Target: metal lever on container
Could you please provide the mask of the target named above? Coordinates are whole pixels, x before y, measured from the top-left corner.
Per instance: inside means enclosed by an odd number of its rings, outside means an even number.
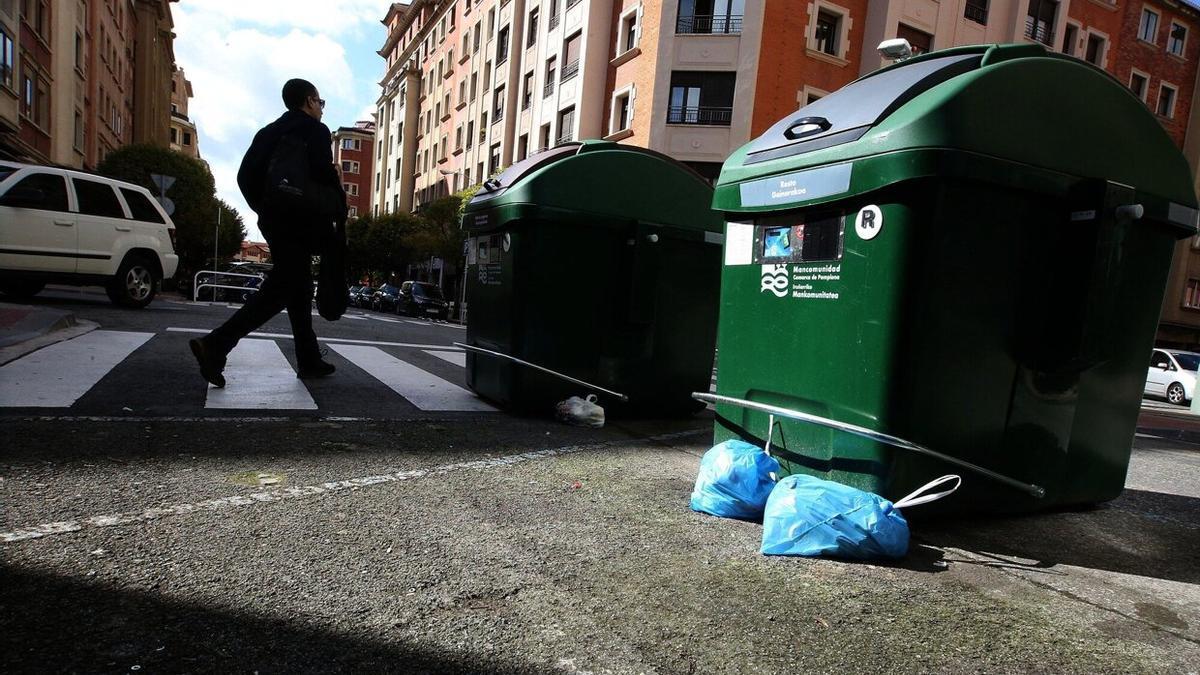
[[[784,132],[784,136],[790,140],[796,140],[803,137],[826,131],[833,126],[826,118],[820,117],[804,117],[794,123]]]
[[[1143,218],[1145,210],[1143,204],[1128,204],[1116,207],[1115,212],[1115,217],[1118,222],[1123,223],[1128,223]]]
[[[732,405],[773,415],[812,423],[859,436],[874,441],[926,455],[975,472],[1039,498],[1045,497],[1045,489],[1039,485],[1026,483],[954,457],[943,454],[903,439],[855,425],[777,406],[714,394],[697,392],[692,394],[693,399],[710,403]]]
[[[625,395],[549,369],[517,358],[503,353],[462,343],[456,342],[452,345],[474,353],[490,356],[507,360],[522,366],[537,370],[570,382],[611,396],[624,403],[629,401],[629,397]]]

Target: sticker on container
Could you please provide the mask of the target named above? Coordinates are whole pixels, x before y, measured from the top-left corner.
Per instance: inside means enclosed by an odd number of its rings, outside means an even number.
[[[790,289],[790,284],[788,268],[788,264],[764,264],[761,268],[761,288],[760,292],[765,293],[769,292],[780,298],[786,297],[789,293]]]
[[[725,238],[725,265],[748,265],[753,263],[754,228],[753,224],[748,223],[728,222],[727,227],[727,234]]]
[[[857,235],[863,240],[870,240],[876,237],[882,228],[883,222],[883,218],[882,213],[879,207],[874,205],[869,205],[860,210],[857,215],[855,222],[855,227]]]

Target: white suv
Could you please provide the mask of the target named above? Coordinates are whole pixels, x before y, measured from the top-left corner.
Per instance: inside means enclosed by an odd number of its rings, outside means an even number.
[[[139,308],[151,303],[162,279],[174,276],[179,261],[174,249],[175,225],[144,187],[95,175],[52,167],[0,161],[0,292],[11,297],[29,297],[39,292],[48,282],[82,285],[103,285],[114,304]]]

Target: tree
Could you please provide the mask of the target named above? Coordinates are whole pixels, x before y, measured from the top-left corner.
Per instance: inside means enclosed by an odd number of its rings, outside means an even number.
[[[411,239],[414,253],[420,258],[437,257],[447,261],[455,262],[461,257],[465,235],[461,228],[462,207],[465,200],[457,194],[435,200],[424,206],[418,215],[418,226]]]
[[[347,268],[351,278],[368,277],[372,283],[391,280],[395,275],[402,274],[414,257],[411,238],[419,226],[416,217],[405,213],[389,213],[376,216],[363,216],[347,224]]]
[[[218,211],[220,208],[222,226],[217,238],[218,256],[230,257],[239,251],[245,231],[240,215],[231,207],[216,198],[214,177],[205,163],[167,148],[146,144],[136,144],[123,147],[109,154],[98,168],[98,173],[146,187],[158,197],[158,189],[151,179],[152,174],[168,175],[176,180],[164,195],[174,203],[174,212],[170,215],[176,227],[177,253],[180,257],[179,276],[187,275],[204,268],[211,259]]]

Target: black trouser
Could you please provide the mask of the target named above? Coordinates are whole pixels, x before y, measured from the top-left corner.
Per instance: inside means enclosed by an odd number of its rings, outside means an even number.
[[[270,249],[273,266],[261,286],[233,316],[206,337],[209,344],[223,353],[231,351],[239,340],[258,328],[286,307],[294,339],[297,362],[302,367],[320,361],[320,352],[312,324],[311,306],[313,289],[311,260],[315,247],[311,229],[299,227],[289,231],[287,226],[272,226],[259,222]]]

